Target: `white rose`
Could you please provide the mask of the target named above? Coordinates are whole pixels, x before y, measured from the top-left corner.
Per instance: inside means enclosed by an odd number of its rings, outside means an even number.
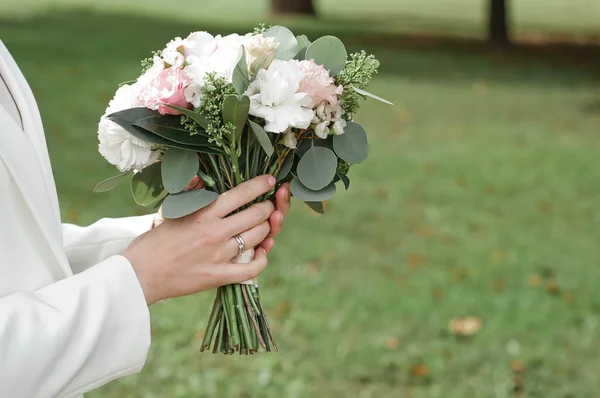
[[[297,138],[295,133],[294,133],[290,128],[283,133],[284,135],[284,145],[289,148],[294,149],[296,149],[297,143]]]
[[[315,127],[315,133],[318,137],[322,139],[326,139],[329,134],[329,126],[328,128],[329,122],[325,121],[320,123]]]
[[[280,133],[291,127],[300,128],[308,128],[313,118],[315,112],[307,107],[311,100],[306,93],[298,93],[299,83],[304,74],[298,68],[296,60],[286,61],[274,60],[268,70],[260,69],[255,81],[251,83],[246,93],[251,99],[250,114],[266,120],[265,130],[269,132]]]
[[[105,114],[100,118],[98,134],[99,140],[99,151],[104,158],[110,163],[116,166],[120,171],[124,172],[132,169],[136,169],[140,170],[156,161],[159,155],[159,151],[151,151],[152,144],[145,142],[134,137],[119,125],[106,118],[107,115],[123,110],[140,106],[137,99],[141,86],[137,83],[133,85],[124,85],[117,90],[115,97],[111,100]]]
[[[338,120],[339,121],[334,122],[333,127],[334,133],[337,135],[341,135],[344,133],[344,129],[346,126],[346,121],[342,119]]]

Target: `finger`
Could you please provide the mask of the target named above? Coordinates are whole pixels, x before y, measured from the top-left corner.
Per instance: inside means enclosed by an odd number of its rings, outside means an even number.
[[[229,234],[225,236],[234,236],[268,220],[273,212],[274,208],[273,204],[269,201],[264,201],[266,202],[257,203],[242,211],[225,218],[222,221],[224,230]]]
[[[266,221],[248,230],[243,232],[238,235],[243,239],[245,246],[245,250],[249,249],[254,248],[264,241],[267,236],[268,236],[270,229],[269,223]],[[236,257],[239,253],[240,248],[238,243],[236,239],[232,237],[227,243],[227,253],[230,259]]]
[[[259,246],[265,250],[267,254],[272,250],[275,245],[275,240],[272,238],[267,237]]]
[[[273,238],[275,238],[279,233],[281,231],[283,219],[284,218],[283,213],[279,210],[277,210],[273,212],[269,218],[270,228],[271,226],[271,231],[268,237]]]
[[[249,203],[260,196],[268,192],[272,189],[276,182],[275,177],[268,175],[263,175],[242,183],[234,188],[220,195],[217,199],[211,206],[211,210],[219,217],[224,217],[243,206],[244,205]]]
[[[282,212],[283,216],[287,214],[291,206],[290,196],[291,198],[290,189],[290,184],[285,182],[278,190],[276,194],[276,209]]]
[[[249,263],[242,263],[238,264],[230,263],[223,269],[225,274],[223,278],[226,284],[240,283],[257,277],[260,273],[264,271],[268,264],[266,252],[263,248],[258,248],[256,251],[255,258]]]

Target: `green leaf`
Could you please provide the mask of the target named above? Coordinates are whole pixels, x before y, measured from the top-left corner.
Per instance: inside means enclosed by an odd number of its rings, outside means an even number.
[[[195,190],[167,196],[162,205],[162,213],[165,218],[179,218],[190,214],[208,205],[218,198],[218,193],[204,189],[199,190]]]
[[[294,178],[291,182],[290,189],[293,196],[301,200],[309,202],[322,201],[330,199],[334,195],[336,191],[335,183],[331,182],[328,186],[320,190],[312,190],[306,187],[302,184],[298,178]]]
[[[209,123],[204,116],[199,113],[193,111],[188,109],[179,107],[177,106],[165,104],[167,106],[178,111],[187,116],[193,120],[206,130],[208,127]]]
[[[102,181],[95,186],[93,192],[98,193],[105,192],[109,191],[113,189],[131,172],[128,171],[123,173],[109,178]]]
[[[308,150],[300,160],[297,166],[297,175],[303,185],[312,190],[319,190],[325,187],[331,183],[336,173],[337,165],[337,157],[334,152],[327,148],[315,146]]]
[[[131,80],[120,82],[118,85],[119,88],[125,85],[130,85],[134,83],[136,83],[137,80],[133,79],[135,80]]]
[[[162,183],[161,170],[161,164],[159,162],[153,164],[134,174],[131,183],[132,194],[136,203],[142,206],[149,206],[156,202],[160,197],[164,190]]]
[[[329,135],[326,139],[322,139],[315,136],[311,139],[303,139],[297,147],[295,151],[296,155],[301,158],[312,146],[319,147],[325,147],[331,149],[333,152],[333,136]]]
[[[305,59],[313,59],[316,64],[323,65],[325,69],[329,70],[330,75],[333,76],[337,75],[345,66],[347,59],[347,53],[344,44],[337,38],[333,36],[324,36],[313,42],[306,50]]]
[[[229,95],[224,99],[222,112],[224,122],[231,122],[235,127],[235,137],[241,136],[250,108],[250,100],[248,96],[243,96],[239,98],[235,95]]]
[[[162,181],[165,188],[170,194],[181,192],[197,174],[199,167],[199,161],[196,153],[189,151],[180,150],[175,148],[171,148],[166,153],[161,163]]]
[[[380,97],[361,89],[352,86],[352,89],[358,93],[365,96],[369,97],[381,102],[391,105],[393,105],[393,103]]]
[[[267,155],[267,156],[271,156],[273,154],[274,150],[273,146],[270,139],[268,135],[262,127],[258,124],[248,119],[250,126],[261,146]]]
[[[248,67],[245,55],[244,47],[242,45],[241,50],[241,57],[234,70],[232,76],[232,83],[235,87],[238,94],[243,94],[246,90],[250,84],[250,80],[248,74]]]
[[[275,175],[277,182],[279,182],[285,179],[289,174],[292,168],[294,161],[294,157],[293,153],[290,153],[283,162],[276,176]]]
[[[319,201],[315,202],[307,201],[303,202],[306,203],[311,209],[317,213],[322,214],[326,213],[325,212],[324,206],[323,202]]]
[[[350,186],[350,179],[346,176],[348,175],[340,174],[339,173],[335,175],[340,178],[338,179],[342,181],[344,185],[346,190],[348,190]]]
[[[344,129],[344,134],[340,135],[335,135],[333,138],[333,144],[335,152],[338,156],[347,162],[353,164],[358,164],[363,162],[367,158],[368,152],[368,144],[365,130],[358,124],[353,122],[349,122]]]
[[[215,147],[219,154],[221,151],[213,143],[209,142],[208,136],[204,134],[197,134],[191,135],[189,131],[183,128],[179,123],[179,117],[175,116],[152,116],[147,118],[141,119],[135,122],[134,126],[140,127],[171,142],[193,147],[206,147],[210,148]]]
[[[155,110],[151,110],[147,108],[143,107],[136,107],[127,109],[113,113],[106,117],[111,120],[115,119],[119,119],[121,123],[128,122],[130,125],[139,119],[145,118],[150,116],[154,116],[161,115]],[[127,128],[116,121],[114,122],[118,124],[125,128]]]
[[[298,45],[297,52],[295,56],[294,55],[294,59],[300,60],[304,60],[305,58],[306,51],[308,47],[311,43],[307,37],[308,36],[302,35],[301,36],[297,36],[296,38]]]
[[[272,37],[279,43],[280,43],[276,50],[276,58],[282,60],[290,60],[298,51],[298,43],[293,33],[288,29],[282,26],[277,25],[272,27],[263,34],[263,36],[268,37]]]

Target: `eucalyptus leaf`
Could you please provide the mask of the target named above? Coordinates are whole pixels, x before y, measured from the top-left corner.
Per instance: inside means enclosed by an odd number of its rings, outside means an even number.
[[[93,192],[97,193],[106,192],[111,190],[115,188],[130,172],[128,171],[104,180],[97,184],[94,189]]]
[[[294,161],[294,155],[290,153],[285,159],[275,177],[276,177],[277,182],[279,182],[285,179],[289,174],[292,168]]]
[[[166,106],[167,106],[180,112],[193,120],[205,129],[207,129],[209,124],[209,123],[204,116],[198,113],[188,109],[166,104]]]
[[[380,97],[361,89],[352,86],[352,89],[358,93],[365,96],[369,97],[381,102],[391,105],[393,105],[393,103]]]
[[[162,183],[161,170],[161,165],[159,161],[143,169],[142,171],[135,173],[131,181],[131,188],[134,199],[137,204],[143,206],[149,206],[156,202],[160,197],[164,190]]]
[[[167,196],[162,205],[162,215],[167,218],[180,218],[190,214],[208,205],[218,198],[218,193],[204,189],[172,194]]]
[[[341,40],[333,36],[323,36],[309,45],[306,51],[305,59],[313,59],[316,64],[323,65],[324,68],[328,70],[331,76],[335,76],[345,67],[347,59],[347,52],[344,45]]]
[[[308,188],[303,185],[298,178],[294,178],[291,182],[290,188],[293,196],[301,200],[309,202],[322,201],[330,199],[334,195],[336,191],[336,187],[335,183],[331,182],[328,186],[320,190],[315,191]]]
[[[250,68],[252,68],[252,74],[250,78],[250,83],[254,81],[258,75],[259,71],[260,71],[266,63],[270,64],[275,57],[276,55],[275,50],[264,55],[260,60],[256,61],[251,65],[250,64]]]
[[[367,158],[368,152],[368,144],[365,130],[359,124],[349,121],[344,129],[344,134],[340,135],[335,135],[333,138],[333,144],[335,152],[338,156],[347,162],[353,164],[358,164],[363,162]]]
[[[250,82],[248,71],[248,67],[245,55],[244,47],[242,45],[241,50],[241,57],[239,61],[233,71],[232,78],[232,83],[236,89],[239,94],[243,94],[247,89]]]
[[[188,151],[180,150],[175,148],[171,148],[166,153],[161,163],[162,180],[164,188],[171,194],[181,192],[197,174],[199,167],[199,161],[196,153]]]
[[[250,110],[250,100],[248,96],[243,96],[239,98],[235,95],[229,95],[224,99],[222,112],[224,122],[231,122],[235,127],[235,137],[241,136],[244,127]]]
[[[344,185],[346,190],[348,190],[350,186],[350,180],[347,176],[347,175],[337,173],[339,174],[335,175],[340,178],[338,179],[342,181]]]
[[[261,146],[267,155],[267,156],[271,156],[274,152],[274,148],[268,135],[262,127],[258,124],[248,119],[250,126]]]
[[[272,27],[262,34],[266,37],[273,37],[279,44],[276,50],[276,58],[282,60],[290,60],[298,51],[298,43],[295,36],[288,28],[281,26],[277,25]]]
[[[300,160],[297,166],[297,175],[303,185],[312,190],[319,190],[325,187],[331,183],[336,173],[337,165],[337,157],[334,152],[327,148],[315,146],[309,149]]]
[[[323,202],[319,201],[313,202],[309,201],[305,201],[306,205],[308,205],[311,209],[317,213],[322,214],[326,213],[325,212],[325,210]]]
[[[294,55],[294,59],[300,60],[304,60],[305,58],[306,51],[308,47],[311,43],[308,38],[304,35],[300,35],[302,36],[297,36],[296,38],[298,45],[298,50],[295,56]]]

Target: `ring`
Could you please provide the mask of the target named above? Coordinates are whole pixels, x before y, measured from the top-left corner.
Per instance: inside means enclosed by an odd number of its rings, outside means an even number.
[[[239,249],[239,255],[241,255],[244,251],[245,253],[245,242],[241,235],[235,235],[234,238],[237,241]]]

